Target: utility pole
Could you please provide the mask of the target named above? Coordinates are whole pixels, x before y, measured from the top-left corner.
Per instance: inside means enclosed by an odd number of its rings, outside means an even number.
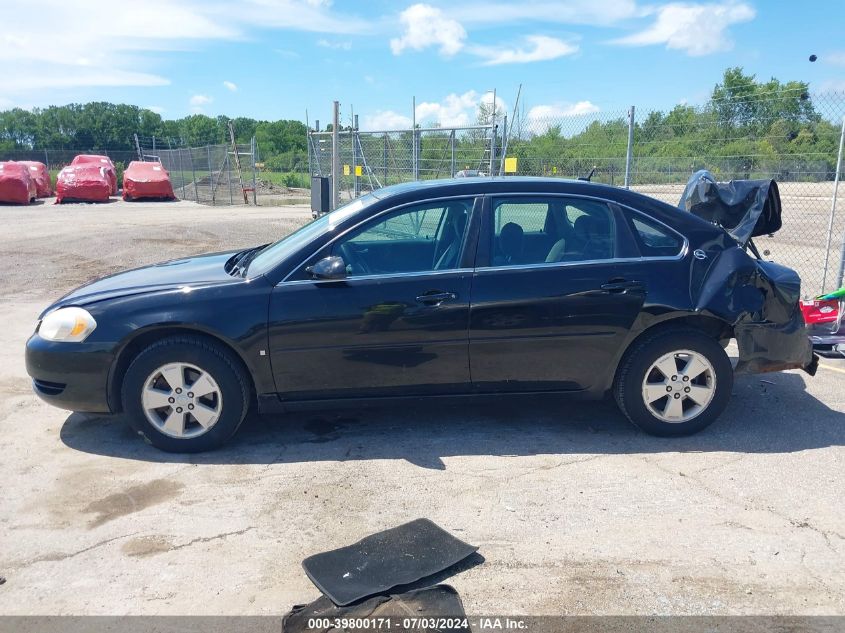
[[[635,113],[635,106],[632,105],[629,110],[628,125],[628,144],[627,148],[624,185],[626,189],[630,188],[630,180],[632,161],[634,135]]]
[[[413,180],[419,180],[419,161],[417,141],[416,116],[415,95],[412,99],[412,166]]]
[[[821,292],[826,292],[826,279],[831,246],[831,241],[834,225],[834,219],[836,211],[840,174],[842,170],[843,150],[843,145],[845,145],[845,117],[843,117],[838,152],[831,205],[830,223],[828,229],[826,254]],[[837,288],[843,286],[843,278],[845,278],[845,234],[843,234],[840,258],[839,268],[837,276]]]
[[[357,158],[358,146],[358,115],[353,113],[353,129],[351,134],[352,142],[352,172],[354,187],[354,196],[356,199],[359,195],[359,190],[360,186],[357,171],[358,162]]]
[[[333,108],[332,150],[331,186],[332,188],[332,208],[333,210],[339,206],[340,198],[340,181],[339,128],[339,111],[340,105],[338,101],[333,101]]]

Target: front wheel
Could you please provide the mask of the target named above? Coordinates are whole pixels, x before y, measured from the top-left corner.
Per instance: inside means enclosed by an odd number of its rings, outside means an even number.
[[[733,386],[733,370],[729,359],[718,342],[697,330],[686,329],[661,330],[636,342],[623,359],[614,384],[614,396],[622,412],[638,427],[651,434],[661,436],[680,436],[695,433],[710,425],[722,412],[728,404]]]
[[[179,336],[162,339],[140,352],[127,369],[122,386],[122,402],[130,423],[134,429],[145,436],[154,446],[165,451],[193,453],[214,449],[226,442],[237,430],[246,415],[249,403],[249,392],[247,379],[239,364],[225,349],[203,339],[187,336]]]

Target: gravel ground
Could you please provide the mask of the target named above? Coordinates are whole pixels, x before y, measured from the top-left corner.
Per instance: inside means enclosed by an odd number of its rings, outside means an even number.
[[[280,614],[319,595],[300,568],[302,558],[415,518],[427,517],[480,548],[484,561],[450,579],[472,614],[845,614],[845,364],[826,360],[815,379],[798,372],[738,378],[728,411],[713,427],[694,437],[676,440],[651,438],[631,428],[611,404],[529,399],[387,407],[249,419],[230,446],[210,454],[190,456],[162,454],[133,436],[121,419],[71,414],[49,407],[32,395],[23,362],[23,346],[38,313],[49,301],[92,276],[175,256],[260,243],[292,229],[308,218],[307,208],[210,208],[184,202],[0,208],[4,229],[0,238],[0,431],[2,435],[0,526],[0,614]]]

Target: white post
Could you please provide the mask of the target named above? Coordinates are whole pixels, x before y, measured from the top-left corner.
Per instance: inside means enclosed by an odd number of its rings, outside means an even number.
[[[843,117],[838,153],[832,198],[829,225],[828,229],[823,278],[821,291],[825,293],[826,287],[826,281],[830,252],[833,228],[836,209],[840,174],[842,168],[843,142],[845,142],[845,117]],[[840,259],[837,288],[843,286],[843,274],[845,271],[845,232],[844,230]]]
[[[332,151],[332,172],[331,176],[332,180],[331,184],[332,190],[332,208],[333,210],[339,206],[340,200],[340,171],[339,138],[339,102],[334,100],[333,107]]]
[[[491,151],[489,165],[489,174],[491,178],[494,176],[494,167],[496,147],[496,135],[497,131],[496,116],[496,89],[494,88],[493,93],[492,110],[491,133],[491,142],[490,149]]]
[[[412,168],[413,180],[419,180],[419,162],[417,142],[416,117],[415,95],[412,99]]]
[[[630,186],[630,182],[632,159],[634,136],[635,106],[632,105],[629,110],[628,133],[628,143],[626,157],[625,174],[624,185],[627,190]]]

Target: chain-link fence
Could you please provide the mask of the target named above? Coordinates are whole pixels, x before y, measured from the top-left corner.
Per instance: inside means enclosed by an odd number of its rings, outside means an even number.
[[[495,131],[493,124],[451,128],[418,128],[414,130],[372,131],[338,130],[340,198],[350,198],[388,185],[423,179],[450,178],[461,172],[478,172],[487,176],[493,167]],[[308,136],[309,158],[309,170],[312,175],[330,177],[332,169],[332,132],[311,131]]]
[[[845,93],[808,94],[801,90],[784,89],[762,97],[713,100],[699,106],[680,105],[667,112],[630,109],[541,116],[537,108],[510,118],[497,114],[494,125],[452,129],[430,128],[384,132],[360,132],[348,129],[339,132],[341,198],[353,197],[374,188],[412,180],[451,177],[461,170],[475,170],[487,175],[523,175],[574,178],[593,174],[591,180],[633,189],[677,205],[686,182],[696,170],[709,169],[717,179],[777,179],[783,203],[783,229],[771,237],[757,238],[757,244],[764,256],[796,269],[803,277],[805,297],[842,285],[843,242],[845,235],[845,193],[837,195],[838,152],[845,114]],[[309,162],[312,175],[331,176],[331,132],[309,132]]]
[[[218,144],[199,147],[174,147],[172,142],[163,148],[161,141],[156,146],[146,139],[138,139],[138,151],[142,160],[160,162],[168,172],[177,198],[196,201],[201,203],[218,205],[257,204],[255,145],[254,139],[248,144],[237,144],[236,149],[230,144]]]
[[[45,149],[31,150],[23,149],[21,150],[9,150],[0,152],[0,160],[21,161],[32,161],[43,162],[51,173],[53,182],[55,182],[55,174],[63,168],[71,163],[74,157],[80,154],[93,154],[109,156],[115,164],[119,182],[122,178],[123,169],[133,160],[137,160],[137,151],[122,149],[93,149],[89,150],[77,149]]]

